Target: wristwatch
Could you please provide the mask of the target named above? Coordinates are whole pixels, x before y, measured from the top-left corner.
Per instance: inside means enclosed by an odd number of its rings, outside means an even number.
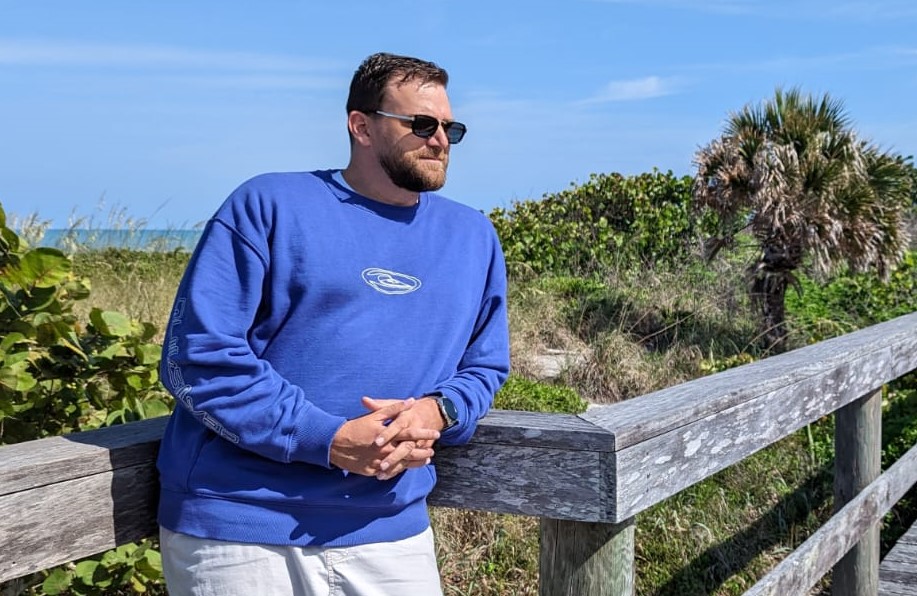
[[[443,430],[446,430],[458,424],[458,412],[454,403],[450,398],[446,397],[439,393],[426,395],[430,398],[436,401],[444,424]]]

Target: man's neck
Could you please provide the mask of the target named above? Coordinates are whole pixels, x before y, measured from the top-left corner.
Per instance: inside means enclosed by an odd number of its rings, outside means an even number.
[[[352,162],[342,173],[344,179],[353,190],[362,195],[379,202],[396,206],[414,206],[419,200],[419,193],[406,190],[395,185],[385,176],[384,180],[377,176],[367,176],[358,168]]]

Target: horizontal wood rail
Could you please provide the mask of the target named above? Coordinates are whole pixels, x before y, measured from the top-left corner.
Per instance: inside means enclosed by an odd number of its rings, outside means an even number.
[[[642,511],[829,414],[847,407],[854,425],[859,424],[861,409],[881,386],[917,368],[917,312],[860,331],[612,405],[594,406],[581,416],[494,411],[483,420],[470,445],[441,449],[436,457],[439,482],[429,501],[435,505],[542,517],[541,594],[633,594],[633,519]],[[100,430],[0,447],[0,582],[101,551],[154,534],[157,491],[155,458],[165,419],[156,419]],[[749,593],[789,593],[785,586],[812,585],[876,524],[883,514],[917,479],[917,456],[910,453],[871,485],[858,477],[849,483],[861,493],[847,497],[843,485],[837,494],[846,507]],[[872,434],[849,458],[874,457],[879,433]],[[860,568],[878,566],[878,552],[854,563],[854,576],[864,575]],[[839,461],[838,471],[856,467]]]
[[[913,447],[865,490],[845,505],[826,523],[788,557],[744,594],[748,596],[785,596],[789,594],[806,594],[853,547],[867,530],[880,522],[882,518],[913,484],[917,476],[917,447]]]

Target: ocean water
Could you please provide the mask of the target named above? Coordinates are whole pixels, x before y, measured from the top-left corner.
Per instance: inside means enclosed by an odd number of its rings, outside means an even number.
[[[178,249],[192,252],[202,234],[201,230],[165,229],[161,230],[151,229],[48,229],[37,244],[40,246],[56,248],[67,251],[77,248],[99,249],[110,248],[168,252]]]

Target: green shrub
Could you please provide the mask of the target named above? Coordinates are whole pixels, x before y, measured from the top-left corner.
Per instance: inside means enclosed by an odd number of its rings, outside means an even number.
[[[804,275],[799,277],[801,293],[788,291],[786,301],[788,317],[795,334],[799,335],[802,343],[812,343],[849,332],[912,312],[917,308],[917,251],[911,251],[905,255],[898,267],[884,280],[875,273],[849,274],[836,277],[824,284]]]
[[[588,404],[573,390],[567,387],[557,386],[530,380],[515,375],[511,375],[495,397],[494,407],[499,409],[538,412],[550,412],[574,414],[584,412]]]
[[[130,586],[132,593],[161,592],[162,566],[161,556],[149,540],[138,544],[127,544],[107,552],[99,557],[83,560],[74,564],[53,569],[41,584],[43,594],[50,595],[69,594],[83,596],[96,595],[111,590],[115,593],[124,593],[119,588]]]
[[[74,272],[81,276],[90,276],[101,272],[115,276],[125,277],[154,278],[161,277],[165,271],[174,271],[183,272],[192,254],[182,249],[177,249],[165,252],[110,247],[101,249],[79,251],[73,255],[73,266]]]
[[[59,250],[48,248],[29,248],[6,224],[5,215],[0,207],[0,290],[3,296],[0,309],[0,443],[11,443],[169,413],[167,396],[157,381],[161,347],[150,341],[157,331],[151,324],[133,321],[116,312],[91,309],[88,322],[79,320],[73,311],[74,304],[89,297],[89,284],[73,274],[71,261]]]
[[[535,273],[589,273],[610,264],[655,264],[681,259],[690,252],[687,248],[707,224],[696,218],[691,208],[693,179],[655,171],[627,178],[619,174],[592,174],[588,182],[534,201],[515,202],[509,210],[498,208],[489,213],[501,239],[508,264],[530,270]]]

